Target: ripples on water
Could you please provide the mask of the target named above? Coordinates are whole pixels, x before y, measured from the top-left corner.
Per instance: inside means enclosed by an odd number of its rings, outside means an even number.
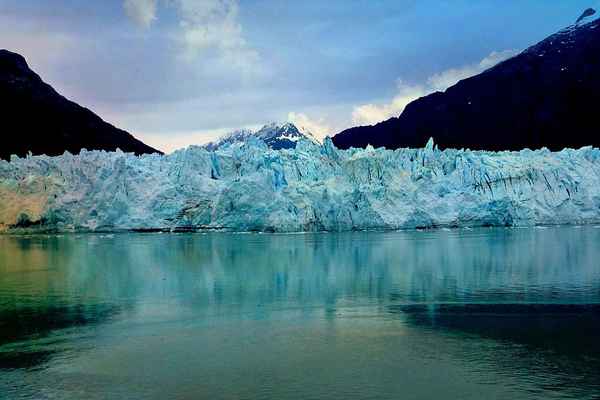
[[[185,234],[138,234],[0,237],[0,398],[16,399],[241,398],[406,398],[596,398],[600,397],[600,229],[570,227],[542,229],[492,229],[412,232],[283,235]]]

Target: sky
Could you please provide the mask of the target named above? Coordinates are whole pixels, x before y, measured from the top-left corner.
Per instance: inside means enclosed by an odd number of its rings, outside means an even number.
[[[63,95],[92,110],[109,122],[130,132],[148,144],[167,152],[192,144],[202,144],[238,128],[256,128],[270,122],[292,122],[322,138],[352,126],[372,124],[399,114],[409,101],[437,90],[442,90],[462,79],[482,71],[571,24],[588,7],[600,8],[600,0],[305,0],[301,1],[269,0],[0,0],[0,47],[22,54],[34,70]]]

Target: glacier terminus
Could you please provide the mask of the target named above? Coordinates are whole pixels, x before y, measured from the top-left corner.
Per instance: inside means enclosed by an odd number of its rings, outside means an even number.
[[[207,230],[276,232],[382,230],[447,227],[521,226],[600,223],[600,150],[592,147],[551,152],[547,149],[495,152],[448,149],[438,150],[431,139],[422,149],[337,149],[328,137],[322,144],[301,137],[294,148],[274,149],[253,137],[243,142],[227,143],[214,150],[194,145],[167,155],[154,154],[137,156],[131,153],[82,150],[78,155],[12,157],[10,161],[0,161],[0,230],[4,232],[41,231],[57,232],[114,231],[198,231]]]

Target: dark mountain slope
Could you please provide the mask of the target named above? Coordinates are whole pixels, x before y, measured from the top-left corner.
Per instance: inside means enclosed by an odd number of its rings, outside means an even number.
[[[414,101],[407,106],[401,115],[372,126],[350,128],[333,137],[334,144],[339,148],[364,147],[368,144],[394,149],[400,147],[422,147],[431,136],[441,148],[464,148],[494,150],[513,150],[546,147],[556,151],[566,147],[577,148],[586,145],[600,146],[599,114],[600,96],[600,21],[596,20],[590,23],[574,25],[551,36],[514,57],[499,64],[480,74],[461,81],[444,92],[437,92]]]
[[[137,154],[159,152],[134,138],[128,133],[109,124],[89,110],[63,97],[31,70],[22,56],[6,50],[0,50],[0,131],[2,135],[2,144],[0,148],[0,158],[8,160],[11,154],[23,156],[30,151],[35,154],[60,155],[66,150],[76,154],[83,148],[113,151],[119,148],[123,151]]]

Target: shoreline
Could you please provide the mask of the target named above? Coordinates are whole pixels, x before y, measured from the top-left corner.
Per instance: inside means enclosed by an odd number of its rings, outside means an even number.
[[[13,230],[0,231],[0,236],[37,236],[90,235],[108,235],[137,234],[141,235],[164,234],[178,235],[183,234],[210,234],[215,233],[233,235],[296,235],[329,234],[374,233],[391,233],[434,232],[445,231],[449,232],[472,231],[490,229],[494,230],[531,229],[590,228],[600,229],[600,221],[584,223],[539,224],[533,225],[482,225],[456,226],[441,226],[417,228],[402,228],[396,229],[392,228],[370,229],[340,230],[296,231],[274,231],[266,230],[262,231],[256,230],[246,231],[222,229],[215,228],[211,229],[173,229],[165,228],[98,230]]]

